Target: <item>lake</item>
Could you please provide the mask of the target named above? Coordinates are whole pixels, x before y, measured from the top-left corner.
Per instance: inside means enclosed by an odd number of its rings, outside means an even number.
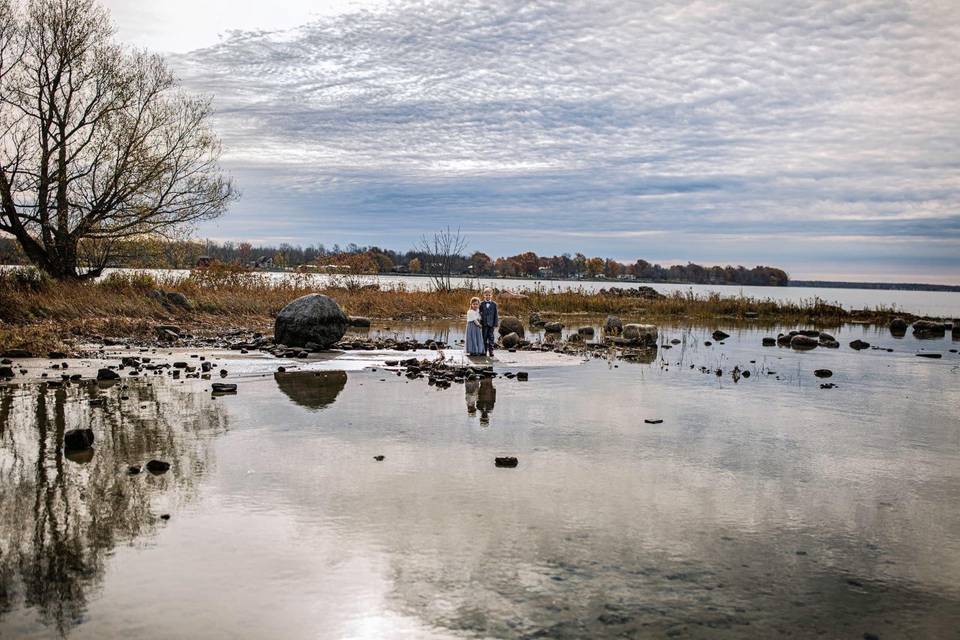
[[[397,353],[339,352],[304,362],[236,352],[202,353],[239,386],[236,395],[212,395],[210,381],[147,374],[111,383],[80,381],[56,387],[36,380],[41,371],[60,379],[47,360],[23,360],[29,376],[0,389],[0,637],[381,638],[768,638],[782,635],[801,638],[957,638],[960,618],[960,344],[949,337],[922,341],[850,324],[833,331],[842,348],[798,352],[760,344],[774,329],[738,328],[721,344],[709,337],[713,327],[661,327],[661,342],[680,340],[647,363],[581,356],[500,352],[496,377],[442,389],[383,365]],[[389,332],[456,342],[464,332],[459,324],[392,326]],[[93,452],[63,454],[63,432],[80,426],[94,429]],[[167,473],[128,475],[128,467],[156,458],[172,464]],[[190,359],[195,352],[134,352],[161,362]],[[69,359],[67,371],[89,376],[101,362]],[[517,456],[515,469],[494,466],[498,456]],[[855,351],[846,345],[857,337],[879,348]],[[528,382],[502,376],[521,370],[530,373]],[[814,376],[817,369],[833,370],[829,379]],[[127,352],[107,353],[111,364]]]

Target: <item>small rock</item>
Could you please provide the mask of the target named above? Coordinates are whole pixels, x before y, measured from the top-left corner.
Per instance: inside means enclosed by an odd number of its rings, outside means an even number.
[[[713,339],[717,341],[722,341],[731,336],[728,334],[721,330],[715,330],[712,334]]]
[[[857,339],[849,343],[849,346],[853,349],[858,350],[862,350],[870,348],[870,343]]]
[[[916,356],[931,359],[938,359],[942,358],[942,354],[938,353],[917,353]]]
[[[8,366],[2,366],[0,369],[0,378],[15,378],[15,373],[12,367]]]
[[[165,473],[170,469],[170,463],[154,459],[146,462],[146,468],[151,474],[158,475]]]
[[[819,346],[819,341],[814,337],[801,334],[797,334],[791,338],[790,343],[791,348],[798,350],[808,350],[813,349]]]
[[[376,461],[380,462],[384,461],[385,457],[384,455],[376,455],[372,458]]]
[[[32,352],[24,349],[10,349],[3,352],[2,355],[5,358],[32,358],[33,356]]]
[[[516,379],[519,381],[527,381],[529,376],[528,372],[522,371],[516,373]]]
[[[520,337],[515,333],[509,333],[501,337],[501,343],[504,348],[509,349],[513,349],[518,345],[520,341]]]
[[[564,327],[563,323],[557,322],[549,322],[544,325],[544,330],[549,333],[561,333]]]
[[[518,459],[515,457],[495,457],[495,467],[501,467],[512,468],[518,466]]]
[[[217,382],[212,384],[212,388],[213,392],[218,393],[235,393],[237,390],[237,384],[229,383],[223,383]]]
[[[116,372],[106,368],[100,368],[97,373],[97,380],[104,381],[112,380],[116,380],[120,378],[120,375]]]
[[[605,333],[612,335],[619,335],[623,329],[623,324],[620,318],[610,314],[605,320],[604,329]]]
[[[647,424],[661,424],[663,423],[663,419],[646,419],[643,421]]]
[[[833,373],[830,369],[818,369],[814,371],[814,375],[819,378],[828,378],[832,377]]]
[[[140,474],[143,468],[139,465],[130,465],[127,469],[127,475],[131,476]]]

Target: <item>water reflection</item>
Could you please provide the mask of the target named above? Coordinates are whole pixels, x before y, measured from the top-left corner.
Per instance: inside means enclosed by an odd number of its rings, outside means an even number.
[[[225,418],[204,394],[189,394],[139,383],[103,389],[93,383],[56,388],[40,385],[0,387],[0,561],[0,616],[15,609],[33,609],[41,621],[63,635],[83,620],[88,593],[102,581],[106,556],[119,544],[152,533],[160,521],[154,500],[160,497],[165,509],[192,498],[196,483],[209,463],[205,437],[226,430]],[[76,428],[91,428],[97,437],[93,448],[64,454],[64,432]],[[172,463],[171,472],[160,477],[126,475],[127,465],[142,463],[156,456]],[[106,397],[102,406],[89,403],[98,396]]]
[[[472,378],[465,381],[465,396],[468,416],[475,417],[478,410],[480,411],[480,424],[483,426],[488,426],[490,422],[490,414],[493,410],[496,402],[496,391],[491,377],[481,377],[480,379]]]
[[[348,377],[345,371],[298,371],[296,372],[279,372],[274,375],[275,381],[282,392],[296,404],[305,408],[315,411],[320,410],[333,404],[346,385]]]

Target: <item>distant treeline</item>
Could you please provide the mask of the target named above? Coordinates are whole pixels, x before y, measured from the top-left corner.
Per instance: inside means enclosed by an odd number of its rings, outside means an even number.
[[[364,247],[353,244],[328,247],[321,245],[303,247],[286,244],[275,246],[255,246],[250,243],[151,240],[124,241],[116,252],[117,260],[114,266],[134,268],[192,268],[198,264],[215,261],[253,267],[282,269],[309,266],[317,269],[351,273],[433,273],[439,257],[420,250],[401,252],[374,246]],[[666,267],[643,260],[626,263],[607,258],[589,257],[581,253],[545,256],[527,252],[512,256],[494,258],[478,250],[469,255],[456,255],[449,261],[454,275],[551,279],[614,279],[680,283],[786,286],[790,277],[781,269],[761,265],[748,269],[742,266],[703,266],[691,263]],[[0,264],[27,264],[26,260],[13,239],[0,238]]]
[[[793,280],[789,282],[789,286],[794,287],[840,288],[895,290],[937,291],[960,292],[960,286],[954,285],[925,284],[921,283],[883,283],[873,282],[869,283],[857,282],[829,281],[803,281]]]

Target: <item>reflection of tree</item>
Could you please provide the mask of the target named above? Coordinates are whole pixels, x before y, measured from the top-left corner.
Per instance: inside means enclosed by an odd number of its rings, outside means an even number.
[[[294,402],[303,407],[314,410],[323,409],[334,402],[347,383],[347,374],[343,371],[298,371],[296,372],[279,372],[275,374],[275,381],[282,392]]]
[[[191,499],[196,481],[208,466],[207,438],[226,429],[225,419],[208,395],[184,392],[166,385],[141,382],[125,387],[98,388],[97,383],[54,389],[44,385],[0,388],[0,556],[0,615],[17,607],[36,608],[45,624],[55,627],[62,636],[83,617],[88,590],[102,579],[105,555],[118,544],[152,532],[158,521],[150,500],[161,493],[168,502]],[[91,461],[78,464],[65,457],[62,445],[65,431],[74,428],[92,428],[97,439]],[[172,462],[171,472],[163,476],[126,476],[127,465],[144,463],[154,456]],[[88,399],[102,394],[106,399],[104,407],[91,407]]]

